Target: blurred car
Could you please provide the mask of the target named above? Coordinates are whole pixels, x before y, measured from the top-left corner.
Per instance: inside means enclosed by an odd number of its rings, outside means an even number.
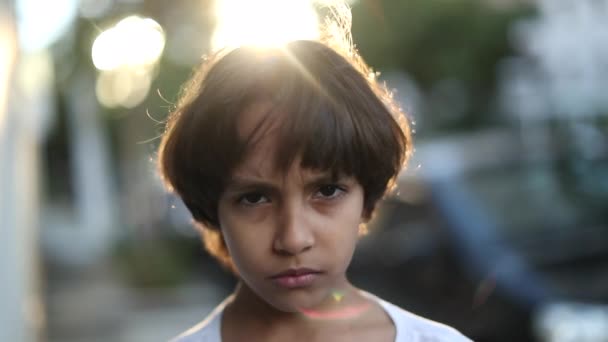
[[[419,163],[420,169],[401,178],[398,195],[385,203],[374,233],[364,239],[351,267],[351,277],[355,283],[416,313],[452,325],[477,341],[608,341],[608,236],[608,158],[581,160],[574,155],[550,148],[541,158],[528,158],[516,132],[502,130],[485,132],[418,145],[414,165]]]

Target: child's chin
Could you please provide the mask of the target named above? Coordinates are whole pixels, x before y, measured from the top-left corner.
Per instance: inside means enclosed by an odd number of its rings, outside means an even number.
[[[286,313],[302,313],[312,309],[316,307],[321,304],[323,299],[319,296],[315,294],[311,293],[290,293],[282,295],[274,296],[265,299],[269,304],[277,310]]]

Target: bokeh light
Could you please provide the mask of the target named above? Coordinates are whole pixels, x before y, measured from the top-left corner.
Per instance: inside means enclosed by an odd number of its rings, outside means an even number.
[[[138,72],[120,71],[110,71],[101,73],[97,79],[96,90],[97,98],[102,105],[109,108],[121,106],[127,108],[133,108],[142,102],[146,97],[150,89],[152,79],[150,73],[143,70]]]
[[[154,19],[131,16],[120,21],[116,25],[101,33],[94,42],[92,48],[92,57],[95,67],[101,71],[98,77],[96,85],[96,95],[98,100],[103,106],[111,108],[116,107],[132,108],[144,101],[149,91],[156,65],[164,49],[165,43],[165,37],[164,30]]]
[[[149,18],[143,18],[136,16],[131,16],[122,20],[113,27],[101,33],[96,39],[92,48],[92,55],[94,66],[100,70],[112,70],[122,67],[136,67],[143,66],[155,63],[161,55],[165,44],[165,38],[164,33],[160,25],[155,21]]]
[[[305,39],[315,39],[319,37],[318,17],[312,2],[308,0],[262,0],[258,1],[242,0],[216,0],[217,25],[212,40],[212,48],[215,50],[245,45],[272,46],[280,45],[290,40]]]

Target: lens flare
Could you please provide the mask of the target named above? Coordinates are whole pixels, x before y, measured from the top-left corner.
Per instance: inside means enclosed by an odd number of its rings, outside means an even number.
[[[155,63],[160,57],[164,48],[165,42],[165,38],[164,33],[160,25],[155,21],[149,18],[143,18],[136,16],[131,16],[122,20],[113,27],[101,33],[96,39],[92,47],[92,57],[95,67],[100,70],[113,70],[123,67],[137,67]]]
[[[371,307],[370,301],[366,301],[360,304],[346,304],[342,302],[346,295],[345,291],[336,289],[332,289],[328,297],[327,298],[330,302],[328,306],[335,306],[339,304],[340,308],[322,309],[310,309],[300,308],[300,313],[310,319],[321,320],[346,320],[355,318],[360,316],[369,310]]]
[[[338,291],[334,291],[332,294],[332,296],[336,302],[340,302],[344,296],[344,294],[342,292]]]
[[[212,48],[216,50],[224,48],[232,48],[244,45],[269,46],[279,46],[291,40],[306,39],[313,40],[319,38],[319,29],[318,16],[313,5],[310,0],[261,0],[257,1],[245,0],[216,0],[216,14],[218,22],[212,41]]]
[[[344,308],[334,310],[324,311],[315,310],[307,309],[300,309],[300,312],[310,319],[333,320],[342,320],[351,319],[359,316],[366,312],[371,306],[368,302],[358,305],[354,305],[348,306]]]

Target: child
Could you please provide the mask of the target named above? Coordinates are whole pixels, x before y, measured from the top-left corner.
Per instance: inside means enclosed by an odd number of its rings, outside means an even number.
[[[321,42],[299,40],[274,48],[240,47],[206,61],[204,69],[194,78],[170,119],[159,150],[159,167],[167,186],[179,195],[192,214],[209,252],[238,277],[240,285],[206,320],[178,337],[175,341],[398,341],[469,341],[452,328],[416,316],[353,286],[345,275],[360,234],[378,202],[392,185],[412,149],[409,127],[384,90],[375,84],[373,76],[355,53],[343,54]]]

